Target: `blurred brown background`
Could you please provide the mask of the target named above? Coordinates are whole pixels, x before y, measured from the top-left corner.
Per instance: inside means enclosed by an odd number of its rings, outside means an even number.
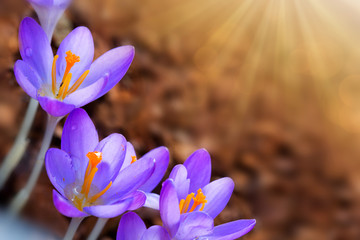
[[[359,204],[360,182],[360,47],[360,2],[353,0],[94,0],[75,0],[59,23],[53,39],[54,51],[65,36],[76,26],[85,25],[93,32],[97,56],[116,46],[130,44],[136,47],[135,59],[126,77],[105,96],[85,107],[103,137],[113,132],[121,133],[134,144],[139,156],[156,146],[165,145],[171,150],[171,167],[182,162],[197,148],[204,147],[211,153],[214,179],[225,176],[233,177],[236,187],[228,207],[216,219],[217,224],[241,218],[256,218],[258,223],[252,233],[242,238],[250,240],[313,240],[331,240],[360,239],[360,208]],[[19,23],[24,16],[37,17],[31,7],[23,0],[0,0],[0,160],[10,148],[20,126],[29,98],[17,84],[13,74],[13,62],[19,58],[17,35]],[[22,215],[62,235],[66,230],[69,220],[58,213],[52,205],[51,185],[44,172]],[[45,113],[40,109],[30,135],[31,143],[21,163],[0,195],[1,204],[7,203],[27,180],[36,153],[41,143],[45,120]],[[85,239],[95,222],[96,218],[87,218],[78,230],[77,239]],[[119,217],[108,222],[101,239],[114,239]],[[159,216],[151,210],[142,210],[142,215],[148,224],[160,222]],[[53,140],[53,146],[60,146],[61,123]]]

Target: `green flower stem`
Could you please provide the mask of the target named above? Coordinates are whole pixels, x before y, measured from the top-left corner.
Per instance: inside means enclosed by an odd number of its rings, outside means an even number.
[[[106,224],[108,220],[108,218],[98,218],[98,219],[95,226],[94,227],[92,231],[88,237],[87,240],[94,240],[98,239],[99,236],[101,232]]]
[[[0,188],[1,190],[12,172],[20,161],[23,155],[28,144],[27,136],[34,120],[37,110],[39,104],[37,100],[31,98],[31,99],[26,112],[25,117],[21,126],[20,131],[17,136],[15,141],[10,151],[5,158],[0,169]]]
[[[84,218],[85,217],[80,217],[82,218],[72,218],[67,231],[63,239],[64,240],[72,240],[80,224]]]
[[[39,152],[36,160],[35,165],[31,173],[29,180],[26,185],[15,197],[10,206],[10,211],[14,214],[16,214],[21,211],[21,210],[27,201],[37,181],[43,167],[45,154],[49,147],[52,139],[55,128],[58,122],[62,117],[54,117],[48,114],[48,121],[41,148]]]

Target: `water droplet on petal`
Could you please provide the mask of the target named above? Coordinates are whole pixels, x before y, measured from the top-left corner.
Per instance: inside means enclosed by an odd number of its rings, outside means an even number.
[[[108,81],[109,77],[110,77],[110,73],[108,72],[107,71],[104,75],[104,80],[107,81]]]
[[[33,52],[32,48],[29,47],[25,49],[25,54],[27,57],[31,57]]]

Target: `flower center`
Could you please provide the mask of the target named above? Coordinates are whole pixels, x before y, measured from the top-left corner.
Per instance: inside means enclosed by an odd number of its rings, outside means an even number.
[[[206,196],[205,196],[200,188],[197,192],[196,197],[194,193],[190,193],[186,198],[187,199],[181,199],[179,206],[180,212],[181,214],[194,211],[197,206],[202,205],[199,211],[202,211],[204,208],[206,202],[207,204]],[[190,210],[188,211],[189,206],[191,202],[191,200],[193,200],[193,204]]]
[[[70,50],[66,52],[67,57],[66,55],[65,59],[67,64],[65,70],[62,81],[61,83],[58,91],[56,91],[56,63],[59,56],[55,55],[52,66],[52,92],[56,98],[56,99],[61,100],[61,101],[65,99],[65,97],[74,92],[75,92],[82,83],[88,74],[90,70],[86,70],[78,79],[72,86],[69,90],[69,87],[72,76],[72,73],[70,73],[71,68],[73,67],[75,63],[80,62],[80,57],[74,54],[70,51]]]
[[[110,182],[104,189],[96,194],[92,195],[94,196],[89,197],[90,188],[95,175],[98,170],[97,165],[101,162],[102,158],[102,153],[100,152],[94,151],[96,152],[90,152],[86,155],[89,159],[89,161],[85,174],[83,184],[79,193],[75,195],[72,201],[77,208],[82,211],[84,207],[89,206],[93,203],[100,197],[111,187],[112,183],[110,180]]]

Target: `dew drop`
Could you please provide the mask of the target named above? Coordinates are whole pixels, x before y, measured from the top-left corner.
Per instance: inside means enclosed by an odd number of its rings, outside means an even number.
[[[25,49],[25,54],[27,57],[31,57],[33,52],[32,48],[29,47]]]
[[[104,80],[107,81],[108,81],[109,77],[110,77],[110,73],[108,72],[107,71],[104,75]]]

